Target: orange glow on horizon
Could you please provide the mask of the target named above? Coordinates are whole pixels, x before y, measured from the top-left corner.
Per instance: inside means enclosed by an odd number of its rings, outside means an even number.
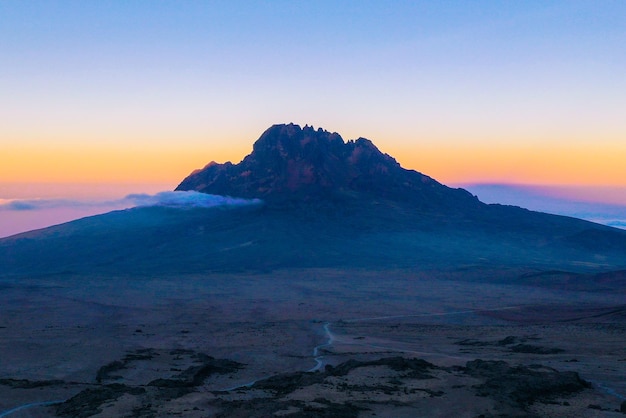
[[[420,147],[418,152],[407,147],[391,149],[388,153],[396,158],[403,167],[411,168],[430,176],[443,183],[495,183],[553,185],[626,186],[626,144],[603,148],[591,148],[573,145],[565,149],[548,145],[542,146],[509,145],[503,146],[479,146],[473,145],[457,146],[453,149],[437,146]]]
[[[168,183],[177,184],[194,170],[203,167],[211,161],[223,162],[228,161],[239,162],[237,155],[246,155],[245,150],[237,150],[227,146],[217,147],[198,146],[186,148],[133,146],[125,147],[101,146],[91,146],[55,148],[42,146],[38,147],[25,147],[15,146],[7,153],[0,156],[0,178],[3,182],[64,183]]]
[[[563,148],[552,145],[470,144],[421,144],[402,142],[387,142],[380,150],[396,158],[403,167],[417,170],[445,184],[456,183],[507,183],[549,185],[587,185],[626,186],[626,144],[614,144],[594,148],[573,144]],[[42,183],[158,183],[175,185],[195,169],[201,168],[211,161],[236,163],[251,152],[252,146],[249,142],[225,141],[177,147],[161,143],[150,145],[130,143],[123,147],[119,144],[88,144],[57,146],[14,143],[0,155],[0,178],[1,182]]]

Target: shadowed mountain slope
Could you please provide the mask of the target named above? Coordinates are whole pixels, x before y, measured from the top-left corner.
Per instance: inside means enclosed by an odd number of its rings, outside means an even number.
[[[162,276],[241,271],[260,272],[286,268],[340,268],[437,270],[474,269],[525,272],[559,271],[586,274],[626,269],[626,232],[577,219],[535,212],[515,207],[485,204],[464,190],[449,188],[418,172],[404,169],[391,157],[382,153],[367,139],[344,142],[338,134],[291,125],[273,125],[254,145],[253,152],[240,163],[211,164],[187,177],[176,189],[249,198],[261,198],[265,202],[241,207],[194,208],[148,207],[113,212],[7,238],[0,240],[0,277],[22,278],[43,275],[105,275]]]

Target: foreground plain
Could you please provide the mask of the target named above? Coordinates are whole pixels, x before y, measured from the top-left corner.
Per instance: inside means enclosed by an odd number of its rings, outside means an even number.
[[[626,329],[625,292],[560,288],[555,290],[542,285],[505,283],[520,272],[479,269],[441,271],[333,269],[288,269],[265,274],[235,273],[152,278],[63,276],[21,280],[3,279],[0,297],[0,412],[37,402],[64,401],[58,404],[34,406],[11,413],[11,417],[76,416],[191,416],[441,416],[623,416],[619,411],[626,389],[626,349],[623,343]],[[527,392],[537,378],[555,383],[538,393]],[[397,360],[425,359],[425,364]]]

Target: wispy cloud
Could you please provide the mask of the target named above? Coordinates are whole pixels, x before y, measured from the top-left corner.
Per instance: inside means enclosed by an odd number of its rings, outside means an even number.
[[[618,228],[625,229],[626,229],[626,220],[612,220],[614,221],[609,221],[605,224],[611,226]]]
[[[626,206],[617,204],[597,203],[558,196],[550,196],[551,190],[548,186],[541,187],[495,184],[477,184],[469,185],[460,185],[477,196],[482,201],[486,203],[495,203],[518,206],[532,210],[573,217],[619,228],[626,229]],[[555,186],[555,194],[560,190]]]
[[[132,194],[127,196],[124,200],[133,203],[133,206],[156,206],[179,207],[203,207],[226,206],[239,206],[257,204],[261,202],[259,199],[246,199],[229,197],[227,196],[213,195],[191,191],[167,191],[158,193],[154,195],[144,194]]]
[[[87,201],[67,199],[0,199],[0,210],[9,211],[24,211],[41,210],[72,207],[70,208],[85,208],[105,206],[109,206],[113,203],[102,201]]]
[[[205,208],[219,206],[240,206],[260,203],[259,199],[244,199],[225,196],[211,195],[192,191],[180,192],[165,191],[153,195],[147,194],[131,194],[121,199],[107,200],[54,199],[0,199],[0,211],[37,211],[53,209],[101,209],[112,208],[117,209],[148,206],[187,207],[201,207]]]

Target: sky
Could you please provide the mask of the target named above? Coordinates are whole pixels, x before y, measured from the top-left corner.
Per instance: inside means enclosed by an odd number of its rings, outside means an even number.
[[[568,188],[575,198],[626,204],[626,47],[626,1],[390,1],[235,1],[36,1],[4,0],[0,4],[0,199],[66,198],[103,200],[132,193],[153,193],[174,188],[189,172],[211,161],[241,161],[264,130],[275,123],[309,124],[339,133],[346,139],[368,137],[383,151],[395,157],[404,167],[418,170],[446,184],[505,184]]]

